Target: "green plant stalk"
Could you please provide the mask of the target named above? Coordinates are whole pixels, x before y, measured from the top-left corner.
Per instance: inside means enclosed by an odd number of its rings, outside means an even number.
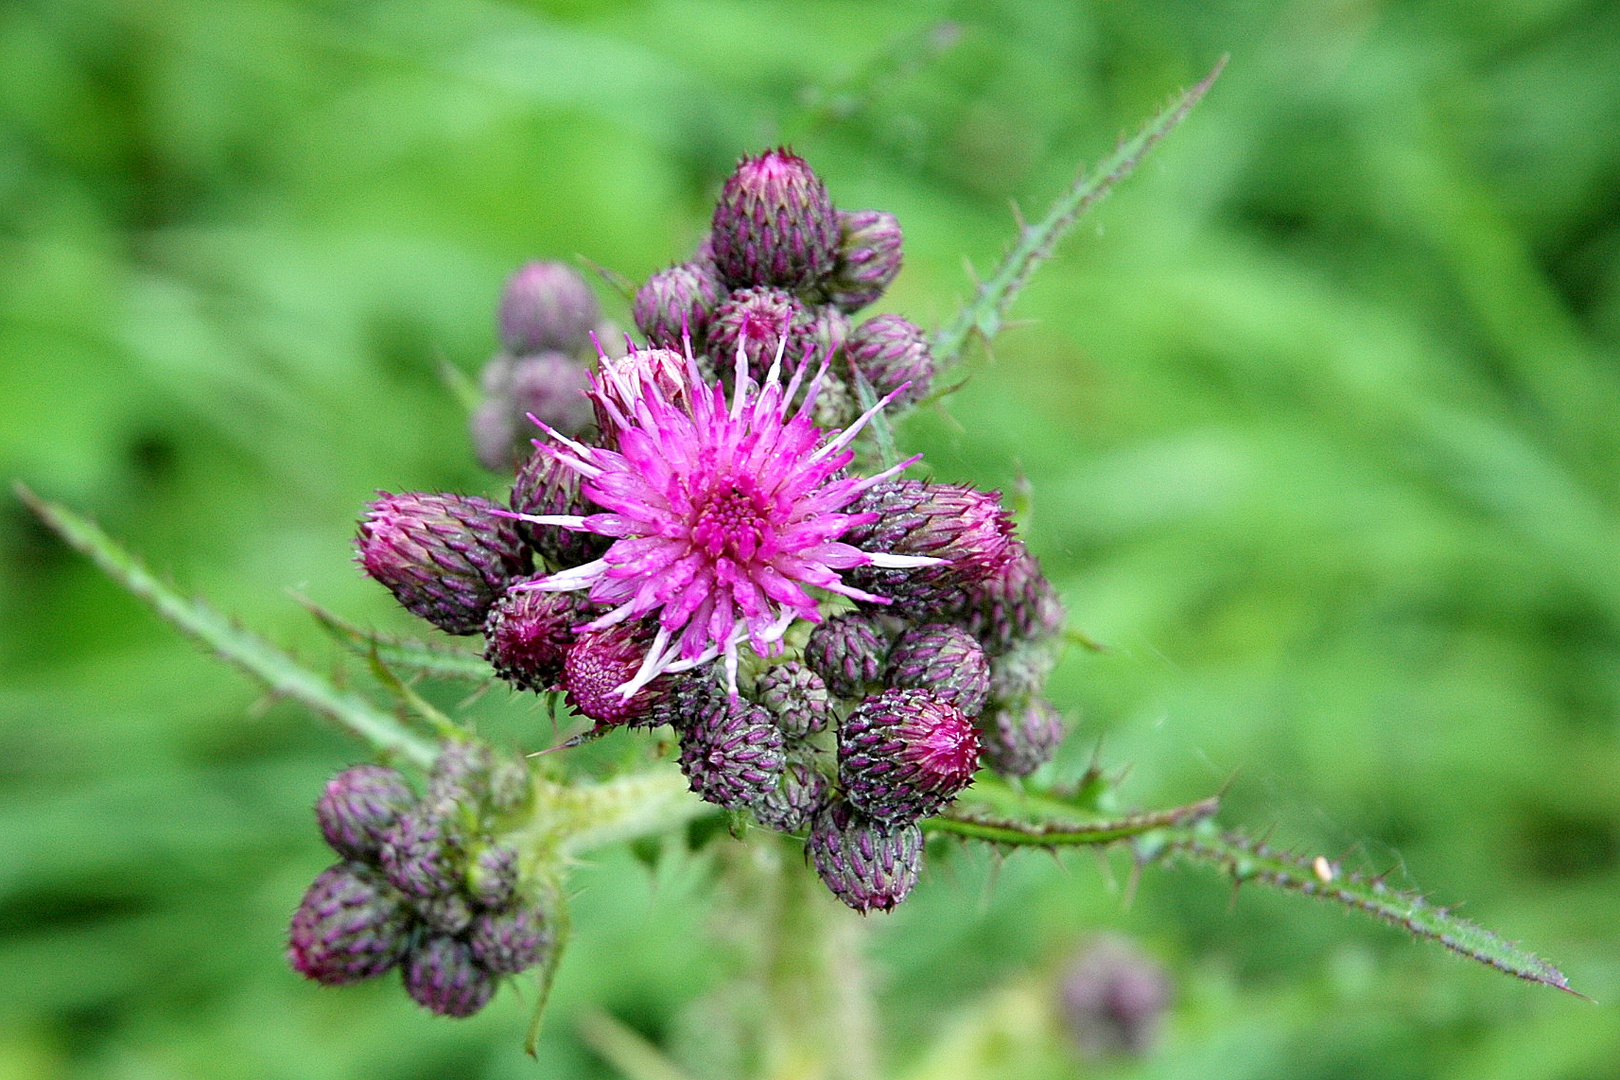
[[[493,669],[479,653],[452,645],[387,634],[359,627],[300,593],[292,592],[292,599],[306,609],[332,638],[348,650],[361,657],[375,656],[385,665],[432,677],[487,682],[493,677]]]
[[[300,664],[293,656],[195,598],[191,600],[160,579],[89,520],[61,506],[41,499],[19,482],[13,486],[18,498],[69,545],[82,553],[131,593],[148,603],[161,617],[260,681],[275,695],[295,700],[330,719],[384,753],[396,755],[425,768],[435,757],[434,746],[362,696],[338,688],[332,681]]]
[[[1013,245],[990,278],[978,284],[975,293],[950,322],[937,329],[930,343],[938,370],[943,371],[958,361],[975,335],[988,343],[1002,330],[1008,310],[1037,267],[1051,255],[1055,246],[1080,218],[1134,170],[1152,148],[1183,121],[1217,79],[1228,60],[1224,55],[1202,80],[1176,98],[1093,169],[1083,173],[1052,204],[1043,218],[1032,226],[1020,220]]]

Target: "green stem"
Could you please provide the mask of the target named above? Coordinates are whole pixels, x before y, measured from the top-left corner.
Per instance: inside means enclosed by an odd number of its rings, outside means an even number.
[[[1032,226],[1020,221],[1015,243],[990,278],[978,285],[974,296],[951,321],[933,334],[932,351],[938,368],[942,371],[958,361],[975,334],[988,343],[1002,329],[1007,311],[1036,268],[1050,256],[1056,244],[1083,215],[1132,172],[1150,150],[1184,120],[1221,73],[1228,59],[1223,56],[1203,80],[1177,97],[1131,138],[1121,143],[1095,169],[1081,174],[1066,192],[1057,198],[1041,220]]]
[[[307,668],[287,652],[235,623],[202,601],[186,597],[151,573],[138,558],[125,550],[90,521],[61,506],[41,499],[19,482],[13,486],[18,498],[56,533],[134,595],[147,602],[161,617],[265,684],[274,695],[296,700],[339,724],[380,751],[395,754],[426,768],[435,758],[434,747],[360,695],[339,689],[327,678]]]

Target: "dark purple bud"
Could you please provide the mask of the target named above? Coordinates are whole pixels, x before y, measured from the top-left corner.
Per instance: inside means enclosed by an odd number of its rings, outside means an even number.
[[[1059,992],[1062,1015],[1073,1038],[1088,1057],[1141,1054],[1152,1047],[1171,996],[1170,980],[1164,966],[1123,937],[1105,934],[1086,943],[1063,978]]]
[[[980,734],[981,752],[984,764],[999,774],[1010,777],[1026,777],[1052,758],[1066,733],[1061,716],[1051,704],[1039,697],[1027,701],[996,708],[980,718]]]
[[[888,638],[872,617],[857,612],[829,617],[811,632],[804,648],[804,663],[821,677],[828,690],[839,697],[854,698],[861,696],[868,686],[880,680],[889,646]]]
[[[880,298],[899,272],[902,264],[902,231],[897,219],[891,213],[875,210],[838,212],[841,235],[838,257],[831,274],[822,284],[831,302],[847,313],[852,313]]]
[[[809,309],[791,293],[781,289],[760,287],[736,291],[720,304],[710,325],[707,351],[719,373],[729,381],[734,371],[739,347],[747,358],[749,374],[756,380],[763,379],[781,349],[784,369],[790,371],[808,354],[818,356],[824,351],[820,342],[836,333],[831,324],[823,325]]]
[[[542,445],[519,467],[508,504],[514,512],[539,516],[554,515],[580,516],[600,512],[600,508],[581,495],[579,474],[558,462],[547,448]],[[519,535],[554,569],[566,569],[592,561],[604,553],[613,541],[593,533],[574,531],[558,526],[519,521],[515,523]]]
[[[870,384],[876,396],[882,397],[904,385],[906,389],[894,400],[893,407],[902,407],[921,400],[931,387],[935,366],[925,333],[902,316],[885,314],[874,317],[853,330],[845,343],[844,354],[852,369]]]
[[[480,631],[491,607],[512,580],[530,571],[531,559],[508,520],[495,515],[495,505],[482,498],[445,493],[405,493],[397,495],[385,493],[368,505],[356,539],[358,558],[366,573],[386,586],[404,607],[452,634],[465,635]]]
[[[891,689],[863,700],[845,719],[839,735],[839,780],[848,801],[869,817],[891,822],[907,822],[935,813],[971,783],[978,766],[979,748],[977,731],[971,720],[952,704],[926,691],[911,689]]]
[[[828,716],[828,689],[823,679],[807,666],[796,661],[789,661],[768,668],[757,680],[755,691],[757,699],[772,713],[778,726],[788,738],[801,739],[825,729]]]
[[[979,643],[967,632],[957,627],[941,623],[930,623],[907,630],[895,641],[888,658],[886,681],[892,687],[923,689],[955,706],[967,717],[977,716],[984,706],[990,688],[990,663]]]
[[[459,934],[471,924],[473,916],[473,907],[469,899],[459,891],[440,894],[428,899],[417,901],[414,906],[421,921],[432,931],[447,934]]]
[[[688,779],[692,790],[705,800],[730,809],[740,809],[758,801],[775,789],[785,764],[783,735],[764,707],[744,701],[721,697],[680,733],[680,767]]]
[[[383,974],[404,955],[410,928],[410,914],[403,900],[372,867],[344,861],[322,872],[309,887],[292,919],[289,934],[288,960],[295,971],[329,986],[350,983]]]
[[[874,910],[889,911],[905,899],[917,882],[922,856],[922,834],[915,824],[889,825],[864,816],[844,802],[836,799],[817,813],[806,841],[806,852],[825,884],[845,904],[864,915]]]
[[[601,630],[579,634],[566,655],[561,683],[568,704],[581,714],[606,725],[653,726],[662,721],[656,717],[656,709],[672,688],[668,677],[657,678],[627,699],[618,689],[639,672],[653,635],[638,624],[621,623]]]
[[[405,958],[402,968],[405,989],[417,1003],[437,1014],[452,1017],[468,1017],[479,1011],[493,997],[497,984],[497,977],[477,962],[471,946],[461,939],[443,934],[430,934],[417,942]]]
[[[345,770],[328,782],[316,806],[316,814],[323,835],[330,846],[341,856],[361,862],[375,863],[379,857],[383,836],[401,816],[415,805],[416,799],[401,775],[394,769],[376,765],[358,765]]]
[[[690,671],[660,677],[669,684],[669,692],[655,704],[646,721],[648,726],[667,724],[681,731],[703,716],[718,699],[728,697],[728,693],[717,677],[718,661]]]
[[[689,334],[693,351],[703,351],[710,319],[725,292],[711,264],[693,261],[678,264],[657,272],[637,291],[633,306],[633,315],[637,327],[651,345],[673,350],[683,350],[683,334]]]
[[[834,269],[841,237],[838,217],[824,185],[804,160],[786,149],[775,149],[753,158],[744,157],[724,186],[714,213],[710,244],[720,279],[733,288],[767,285],[797,290],[812,285]]]
[[[755,816],[761,825],[780,832],[795,832],[807,826],[828,799],[829,785],[826,777],[816,766],[812,752],[789,752],[777,786],[751,805]]]
[[[518,879],[518,855],[514,848],[503,845],[494,845],[479,850],[469,862],[466,881],[467,890],[474,901],[482,907],[490,909],[502,908],[512,900]]]
[[[589,620],[587,607],[577,593],[513,588],[492,608],[484,629],[486,639],[485,656],[499,676],[518,688],[539,692],[555,689],[562,676],[566,654],[574,641],[574,627]]]
[[[531,416],[565,435],[574,436],[586,431],[594,421],[593,409],[587,395],[591,385],[589,369],[572,357],[556,352],[545,352],[514,360],[509,387],[504,398],[515,421],[516,437],[524,450],[532,439],[545,437],[544,432],[527,418]]]
[[[600,307],[593,292],[580,274],[564,263],[553,261],[534,261],[523,266],[508,280],[500,302],[498,320],[500,338],[505,348],[513,354],[528,354],[551,350],[566,353],[580,352],[587,344],[589,333],[601,318]]]
[[[459,885],[460,875],[455,867],[445,821],[437,814],[423,807],[402,816],[385,834],[380,853],[380,863],[389,883],[407,896],[417,900],[424,900],[455,891]]]
[[[1013,522],[995,492],[982,492],[967,486],[895,479],[872,487],[846,509],[847,513],[875,512],[877,520],[850,528],[841,540],[864,550],[943,559],[943,563],[907,570],[857,567],[845,577],[849,583],[893,601],[882,610],[892,614],[920,619],[962,603],[962,588],[1001,572],[1017,554]]]
[[[999,655],[1027,642],[1038,642],[1053,638],[1061,632],[1066,622],[1066,611],[1054,587],[1041,571],[1039,561],[1016,539],[1012,548],[1012,558],[995,574],[971,586],[960,601],[961,621],[981,642],[990,654]]]
[[[482,966],[497,974],[515,974],[540,962],[553,941],[539,910],[521,901],[505,910],[480,912],[474,919],[467,936],[473,954]]]

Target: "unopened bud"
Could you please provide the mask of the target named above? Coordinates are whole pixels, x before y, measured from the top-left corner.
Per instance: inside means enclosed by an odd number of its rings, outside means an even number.
[[[878,682],[882,675],[889,646],[887,637],[872,617],[858,613],[848,613],[827,618],[811,632],[804,649],[804,663],[821,677],[828,690],[839,697],[852,698],[861,696],[867,687]]]
[[[561,686],[565,690],[567,702],[580,713],[602,724],[641,726],[654,721],[655,708],[672,689],[668,676],[654,680],[627,699],[618,688],[632,679],[639,670],[652,639],[650,634],[635,624],[621,623],[604,629],[579,634],[565,657]]]
[[[539,962],[551,944],[551,935],[539,910],[525,903],[519,902],[504,910],[480,912],[474,919],[467,937],[473,955],[482,966],[497,974],[516,974]]]
[[[679,763],[693,791],[705,800],[730,809],[740,809],[758,801],[775,788],[785,763],[782,734],[765,708],[745,701],[719,697],[704,714],[690,723],[680,734],[681,753]]]
[[[576,353],[586,346],[589,332],[599,321],[601,313],[596,297],[580,274],[564,263],[553,261],[534,261],[523,266],[508,280],[500,302],[498,320],[501,341],[508,352],[521,355],[553,350],[565,353]]]
[[[803,159],[784,148],[743,159],[724,186],[714,213],[711,240],[713,256],[720,278],[733,289],[765,285],[794,289],[810,286],[830,272],[836,262],[841,235],[838,218],[824,184]]]
[[[822,284],[831,301],[846,313],[852,313],[879,299],[898,274],[902,263],[902,230],[894,215],[877,209],[838,212],[841,236],[838,256],[831,274]]]
[[[841,539],[863,550],[938,558],[944,562],[906,571],[862,566],[850,571],[846,581],[892,601],[886,612],[920,619],[960,604],[963,588],[997,574],[1017,555],[1014,525],[995,492],[982,492],[970,487],[909,480],[890,480],[872,487],[846,509],[848,513],[877,513],[877,521],[853,527]]]
[[[886,681],[892,687],[922,689],[956,706],[967,717],[977,716],[983,707],[990,687],[990,663],[978,642],[964,630],[944,623],[930,623],[907,630],[895,641],[888,658]]]
[[[404,953],[410,930],[410,914],[402,899],[374,869],[352,862],[343,862],[323,871],[309,887],[292,919],[289,934],[288,960],[294,969],[309,978],[328,985],[341,985],[380,975],[396,964]]]
[[[933,380],[935,365],[924,331],[900,315],[877,315],[856,328],[849,334],[843,353],[852,369],[868,382],[876,396],[882,397],[905,386],[904,390],[894,399],[893,407],[901,407],[915,403],[927,395]]]
[[[843,903],[864,914],[874,910],[889,911],[903,901],[917,882],[922,858],[922,834],[915,824],[888,825],[863,815],[841,800],[835,800],[817,814],[806,841],[806,851],[822,880]]]
[[[652,346],[675,350],[683,350],[683,335],[689,335],[694,351],[703,352],[710,320],[725,291],[715,274],[712,264],[694,261],[679,264],[654,273],[636,293],[633,309],[635,324]]]
[[[1124,937],[1109,935],[1098,937],[1084,945],[1061,982],[1059,994],[1064,1021],[1083,1052],[1092,1058],[1116,1054],[1140,1054],[1151,1047],[1170,999],[1170,980],[1163,966]]]
[[[328,782],[316,806],[317,819],[326,842],[339,854],[351,860],[375,863],[379,857],[384,834],[415,804],[416,799],[401,775],[394,769],[376,765],[358,765],[345,770]]]
[[[495,506],[483,498],[446,493],[385,494],[368,504],[356,538],[358,558],[367,574],[387,586],[404,607],[452,634],[474,634],[481,629],[491,607],[511,580],[531,570],[531,559],[508,520],[494,514]]]
[[[436,1014],[453,1017],[468,1017],[479,1011],[493,997],[497,984],[496,976],[478,963],[470,945],[460,938],[436,933],[424,937],[415,943],[402,964],[404,984],[413,1000]]]
[[[912,821],[936,812],[972,782],[979,755],[977,731],[969,718],[951,704],[923,690],[891,689],[863,700],[844,721],[839,736],[839,780],[850,803],[867,816],[890,822]]]
[[[772,666],[759,676],[755,689],[756,697],[773,715],[784,736],[801,740],[826,728],[829,709],[827,686],[821,677],[805,665],[795,660]]]
[[[514,480],[509,505],[514,512],[535,515],[582,515],[599,512],[599,508],[581,495],[579,473],[557,461],[549,448],[539,447],[520,467]],[[612,541],[593,533],[570,530],[557,526],[520,521],[515,523],[519,535],[554,569],[566,569],[600,558]]]
[[[980,718],[980,742],[984,764],[1003,776],[1014,777],[1028,776],[1053,757],[1065,734],[1062,717],[1050,703],[1039,697],[1027,701],[996,708]]]
[[[567,652],[574,642],[574,627],[587,620],[580,597],[572,592],[547,592],[530,589],[510,589],[492,608],[484,629],[486,641],[485,656],[499,676],[518,688],[539,692],[555,689],[562,675]]]

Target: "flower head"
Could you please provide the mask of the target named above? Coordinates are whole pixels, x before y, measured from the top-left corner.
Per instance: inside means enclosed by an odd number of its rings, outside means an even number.
[[[584,628],[597,629],[644,618],[656,621],[656,631],[640,669],[617,690],[627,699],[661,672],[685,670],[723,655],[733,689],[739,646],[745,640],[762,656],[781,653],[783,635],[795,620],[821,621],[813,588],[881,604],[884,599],[845,583],[839,571],[866,565],[901,568],[930,565],[939,559],[860,549],[839,539],[854,526],[872,524],[874,514],[843,512],[865,491],[913,462],[915,457],[869,478],[843,474],[854,455],[847,447],[887,398],[839,433],[824,433],[811,419],[826,362],[803,387],[809,364],[801,361],[785,384],[781,378],[783,341],[762,382],[749,376],[747,357],[739,350],[730,402],[720,384],[706,383],[688,354],[688,395],[669,393],[662,379],[645,379],[634,397],[617,393],[599,378],[591,395],[616,432],[616,448],[585,445],[558,435],[538,449],[581,476],[581,494],[606,512],[581,515],[531,515],[525,521],[613,537],[612,547],[599,559],[517,587],[554,591],[588,589],[590,601],[608,610]],[[790,406],[803,385],[799,408]]]

